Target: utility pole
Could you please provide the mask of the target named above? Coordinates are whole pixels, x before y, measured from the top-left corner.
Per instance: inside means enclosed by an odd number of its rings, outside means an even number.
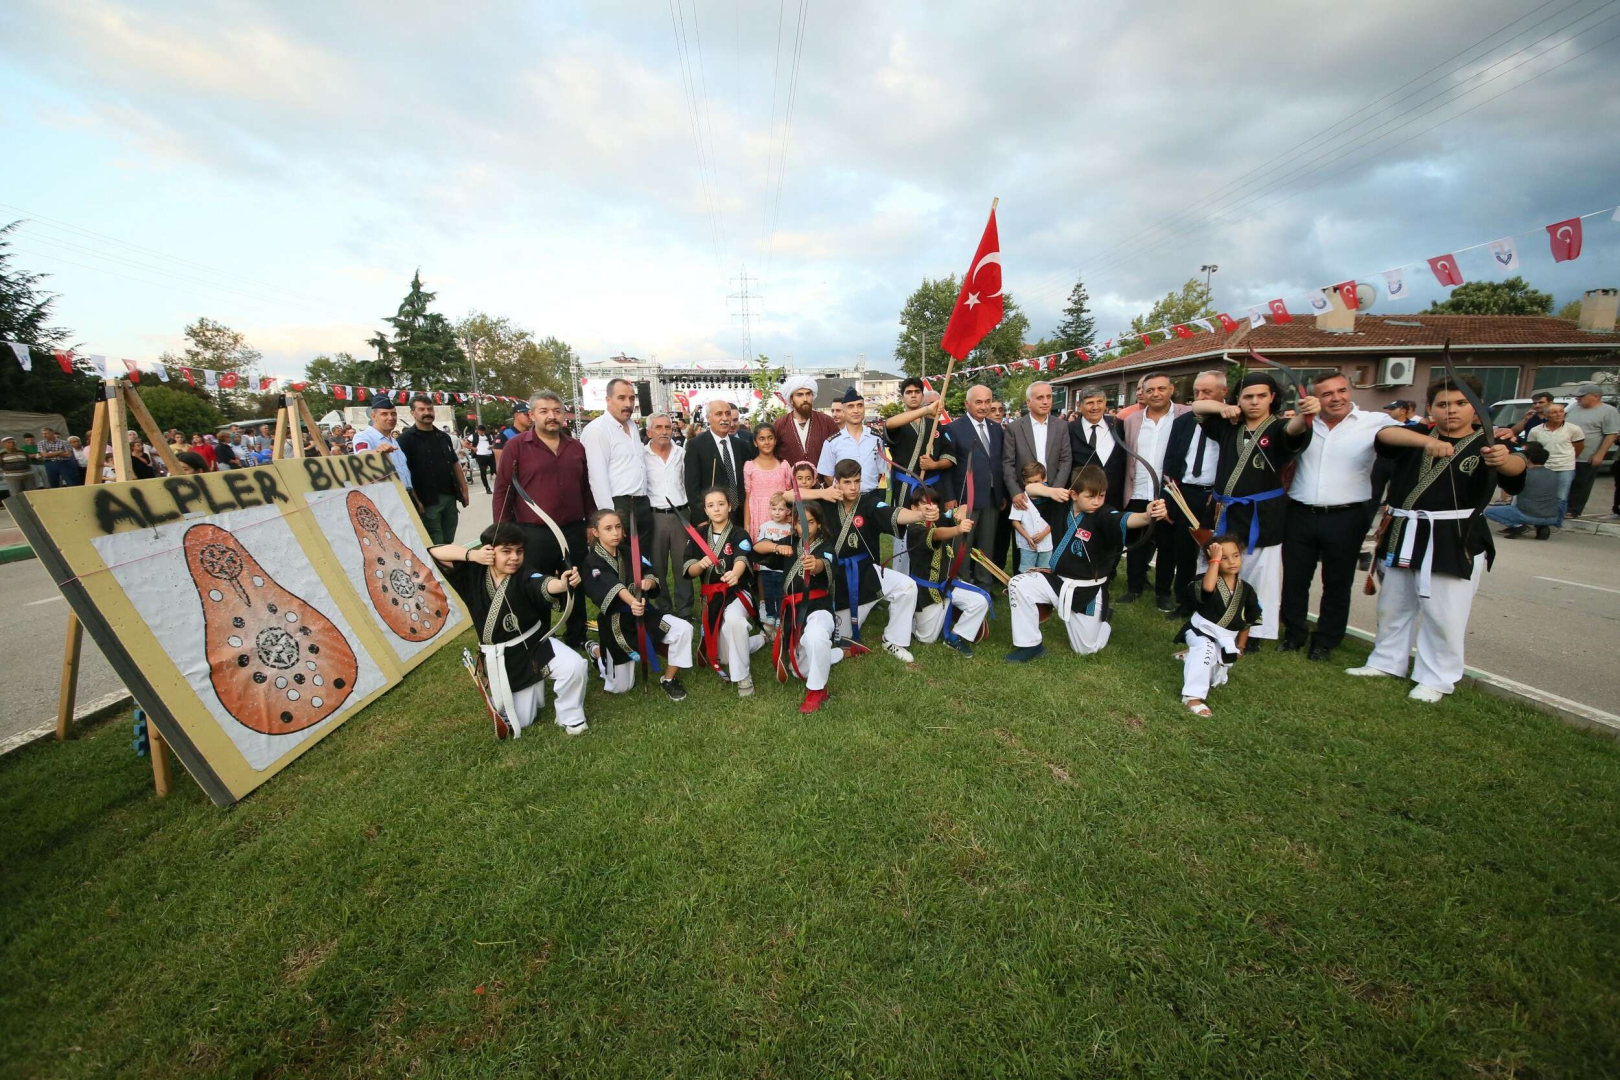
[[[752,307],[752,302],[763,299],[763,295],[753,290],[757,290],[758,280],[748,275],[744,263],[739,277],[731,280],[731,286],[735,291],[728,293],[728,299],[739,301],[739,311],[733,313],[733,318],[741,320],[743,341],[742,348],[743,359],[751,365],[755,360],[751,339],[751,323],[755,313]]]
[[[1212,306],[1212,297],[1210,280],[1213,273],[1219,270],[1218,265],[1211,263],[1201,265],[1200,270],[1206,274],[1206,297],[1205,301],[1206,305]]]
[[[469,331],[463,342],[463,347],[469,362],[471,381],[471,387],[475,408],[476,425],[482,427],[481,396],[479,386],[476,364],[476,350],[473,337]]]

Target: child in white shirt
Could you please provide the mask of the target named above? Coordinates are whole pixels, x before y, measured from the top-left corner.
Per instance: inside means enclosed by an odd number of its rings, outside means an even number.
[[[1052,558],[1053,544],[1050,528],[1032,498],[1022,511],[1015,506],[1009,510],[1009,518],[1016,533],[1016,543],[1019,557],[1018,572],[1023,573],[1035,569],[1048,569]],[[1024,465],[1020,473],[1022,484],[1045,483],[1046,471],[1039,462],[1031,461]]]

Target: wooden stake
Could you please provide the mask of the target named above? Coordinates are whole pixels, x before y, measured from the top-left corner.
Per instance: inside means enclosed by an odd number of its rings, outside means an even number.
[[[123,389],[117,380],[108,380],[107,387],[108,421],[108,437],[114,465],[114,479],[122,483],[130,478],[132,469],[127,434],[127,422]]]
[[[284,457],[283,451],[286,433],[286,408],[278,408],[271,461],[280,460]]]
[[[308,428],[317,451],[322,456],[331,456],[331,451],[322,434],[318,425],[301,393],[294,395],[299,412]]]
[[[295,459],[301,460],[305,457],[303,443],[300,418],[296,405],[291,402],[292,394],[285,394],[282,398],[282,405],[278,415],[285,415],[287,428],[291,446],[291,456]]]
[[[171,476],[180,475],[181,469],[178,460],[145,404],[138,391],[133,387],[125,387],[124,396],[130,410],[135,417],[138,425],[163,463]]]
[[[75,613],[70,611],[67,618],[66,639],[59,686],[59,706],[55,737],[60,741],[69,737],[76,701],[76,684],[82,641],[82,627]],[[107,389],[105,385],[101,391],[104,396],[95,403],[87,457],[88,471],[85,482],[87,486],[101,482],[104,448],[107,438],[109,403],[105,396]]]

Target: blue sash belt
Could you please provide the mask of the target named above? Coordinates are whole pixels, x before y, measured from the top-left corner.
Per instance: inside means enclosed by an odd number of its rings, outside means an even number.
[[[951,595],[957,588],[981,595],[987,602],[987,619],[994,619],[994,604],[991,595],[984,589],[959,578],[948,586],[944,583],[930,581],[912,574],[912,579],[919,587],[940,591],[946,611],[942,631],[942,639],[948,641],[951,637],[951,626],[957,613],[951,602]]]
[[[1220,505],[1221,509],[1214,531],[1218,536],[1226,531],[1228,508],[1233,505],[1247,505],[1254,508],[1251,521],[1245,554],[1252,553],[1257,545],[1260,529],[1258,508],[1256,504],[1284,495],[1285,489],[1279,488],[1269,491],[1247,496],[1227,496],[1216,493],[1212,495]]]
[[[859,583],[861,562],[870,560],[870,554],[863,551],[853,555],[845,556],[838,559],[839,564],[845,568],[848,613],[850,617],[853,641],[860,642],[859,613]]]

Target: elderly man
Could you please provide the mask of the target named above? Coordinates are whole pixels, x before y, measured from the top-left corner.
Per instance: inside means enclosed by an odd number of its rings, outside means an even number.
[[[1218,513],[1212,497],[1218,461],[1218,448],[1199,423],[1196,414],[1190,410],[1175,418],[1161,471],[1166,483],[1174,481],[1196,518],[1190,522],[1173,498],[1167,503],[1173,534],[1171,558],[1173,568],[1172,593],[1177,604],[1176,617],[1189,618],[1194,612],[1199,595],[1194,591],[1200,574],[1196,571],[1201,551],[1189,527],[1213,528]],[[1193,401],[1223,401],[1227,391],[1226,373],[1219,370],[1206,370],[1197,375],[1193,384]]]
[[[974,482],[973,504],[966,509],[974,525],[972,546],[992,558],[996,547],[998,530],[1005,525],[1008,500],[1001,464],[1005,434],[1001,426],[990,419],[993,397],[988,387],[981,384],[970,387],[964,399],[964,412],[945,428],[958,451],[956,464],[951,475],[952,496],[959,502],[966,499],[966,481],[970,468]],[[974,561],[966,565],[969,576],[982,587],[988,587],[993,581],[989,570]]]
[[[1139,380],[1138,393],[1142,407],[1123,419],[1121,425],[1126,444],[1134,454],[1125,465],[1124,487],[1128,500],[1122,510],[1146,512],[1148,505],[1161,495],[1155,491],[1149,471],[1139,466],[1144,460],[1161,476],[1175,418],[1190,411],[1189,406],[1174,403],[1174,389],[1167,373],[1150,371]],[[1160,521],[1148,526],[1153,530],[1151,542],[1129,549],[1127,555],[1127,589],[1120,602],[1131,603],[1140,597],[1146,585],[1149,560],[1153,558],[1156,568],[1154,586],[1158,610],[1167,614],[1175,612],[1173,558],[1175,525],[1169,521]]]
[[[1094,463],[1103,469],[1108,480],[1107,506],[1122,509],[1127,499],[1124,485],[1128,456],[1124,449],[1125,439],[1122,425],[1118,418],[1107,414],[1107,389],[1100,385],[1089,385],[1080,390],[1079,409],[1075,420],[1069,424],[1072,463],[1075,469]]]
[[[1568,510],[1568,499],[1576,474],[1576,463],[1585,449],[1585,434],[1580,428],[1568,422],[1566,405],[1549,400],[1543,407],[1542,422],[1529,429],[1528,443],[1544,445],[1549,453],[1544,467],[1555,478],[1558,496],[1557,526],[1561,527]]]
[[[1570,516],[1582,517],[1596,477],[1596,469],[1604,460],[1620,433],[1620,410],[1602,401],[1602,388],[1593,382],[1580,386],[1575,408],[1566,408],[1566,421],[1584,434],[1584,446],[1576,461],[1574,479],[1567,498],[1567,511]]]
[[[687,536],[683,526],[688,502],[685,479],[685,450],[673,442],[671,417],[663,413],[655,413],[646,420],[648,443],[644,449],[648,479],[648,496],[653,515],[652,574],[663,582],[667,572],[673,576],[675,610],[683,615],[691,610],[694,596],[691,580],[682,570]]]
[[[781,392],[788,402],[789,411],[774,422],[773,429],[777,437],[777,456],[791,466],[803,462],[818,464],[822,447],[838,430],[838,421],[815,409],[816,381],[808,376],[796,375],[783,381]]]
[[[689,440],[684,449],[683,475],[688,516],[694,525],[705,521],[702,492],[712,486],[724,487],[731,499],[733,524],[741,526],[743,516],[743,464],[758,453],[751,440],[744,439],[734,431],[738,415],[730,402],[715,397],[707,403],[708,430]],[[684,538],[676,553],[684,553]]]
[[[492,499],[493,521],[516,522],[526,535],[525,564],[533,573],[555,564],[564,542],[568,546],[568,566],[580,569],[587,552],[587,517],[595,508],[591,494],[586,453],[582,443],[569,436],[564,420],[565,410],[560,394],[547,390],[537,392],[524,407],[524,415],[536,417],[538,422],[508,443],[498,463]],[[578,596],[563,633],[565,642],[576,649],[586,647],[586,607],[583,596]],[[513,478],[550,521],[543,519],[515,490]]]
[[[636,390],[629,380],[616,378],[609,381],[606,391],[605,411],[585,427],[580,436],[586,455],[591,492],[597,508],[611,508],[619,514],[628,536],[633,523],[642,551],[650,555],[653,536],[652,514],[647,496],[647,477],[644,447],[630,418],[636,406]]]
[[[834,483],[834,471],[839,461],[854,460],[861,465],[860,492],[864,493],[876,489],[886,477],[887,465],[881,441],[865,427],[865,402],[858,389],[852,384],[845,392],[840,403],[844,428],[824,443],[817,465],[817,470],[829,487]]]
[[[7,436],[0,440],[0,476],[2,474],[11,496],[36,488],[33,470],[33,455],[24,450],[15,437]]]
[[[388,454],[404,485],[409,492],[413,488],[408,461],[393,435],[397,422],[397,414],[392,396],[380,393],[373,396],[368,407],[370,422],[368,426],[357,433],[354,440],[354,453],[381,451]],[[418,501],[418,512],[422,508]]]
[[[1003,479],[1015,507],[1023,509],[1031,505],[1020,477],[1027,462],[1036,461],[1044,468],[1047,484],[1054,488],[1068,490],[1072,468],[1071,442],[1066,422],[1052,413],[1053,393],[1050,382],[1041,381],[1030,384],[1025,393],[1027,415],[1020,416],[1007,427],[1001,462]],[[1069,512],[1066,504],[1053,499],[1040,510],[1055,536],[1061,536]]]
[[[1309,659],[1326,662],[1345,636],[1361,544],[1372,518],[1372,480],[1377,432],[1397,422],[1384,412],[1364,412],[1353,404],[1348,377],[1336,373],[1317,377],[1311,390],[1321,407],[1312,424],[1311,439],[1298,456],[1290,488],[1282,549],[1283,583],[1281,614],[1283,634],[1278,651],[1305,649],[1309,636]],[[1314,635],[1308,624],[1308,597],[1319,562],[1322,574],[1322,593]]]
[[[39,457],[45,466],[48,488],[75,486],[77,470],[71,447],[53,428],[42,428],[38,448]]]

